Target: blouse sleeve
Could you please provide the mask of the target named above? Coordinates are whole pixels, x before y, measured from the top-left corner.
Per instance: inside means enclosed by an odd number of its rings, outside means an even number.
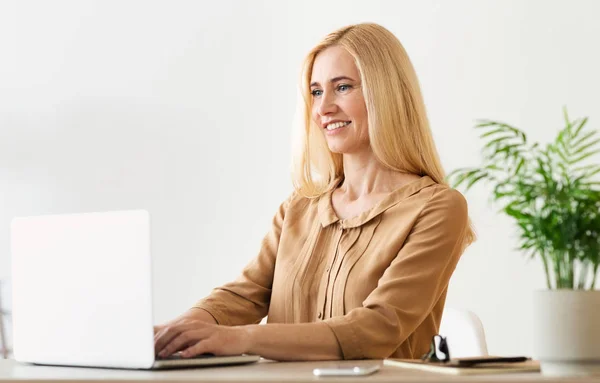
[[[376,288],[369,295],[360,307],[353,309],[345,315],[325,320],[335,334],[343,353],[344,359],[385,358],[392,354],[408,337],[430,313],[448,285],[451,276],[465,247],[465,234],[469,224],[466,200],[459,192],[453,189],[445,189],[433,195],[425,205],[399,253],[381,277]]]
[[[215,289],[206,297],[195,304],[192,308],[203,309],[212,315],[218,324],[231,326],[247,324],[258,323],[266,316],[268,312],[274,273],[275,262],[283,223],[287,209],[295,194],[292,194],[286,201],[282,203],[273,219],[271,229],[264,238],[259,253],[243,270],[241,274],[236,280]]]

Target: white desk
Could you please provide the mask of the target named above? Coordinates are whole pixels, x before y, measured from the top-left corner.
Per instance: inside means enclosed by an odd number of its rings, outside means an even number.
[[[190,381],[227,383],[240,382],[280,382],[301,383],[318,381],[323,382],[416,382],[444,382],[448,381],[483,382],[558,382],[575,381],[584,383],[600,381],[600,377],[572,379],[555,379],[545,378],[538,373],[529,373],[471,376],[462,377],[430,373],[385,366],[376,374],[364,377],[338,377],[318,378],[312,375],[312,369],[319,367],[331,367],[339,365],[368,365],[382,361],[305,362],[276,362],[264,361],[249,365],[162,371],[139,371],[104,369],[57,367],[25,365],[9,360],[0,360],[0,381],[35,382],[70,382],[92,382],[107,381],[111,383],[166,382],[186,382]]]

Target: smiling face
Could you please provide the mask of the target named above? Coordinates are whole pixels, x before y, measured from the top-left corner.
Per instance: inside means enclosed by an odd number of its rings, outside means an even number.
[[[332,152],[349,154],[359,152],[369,148],[368,123],[368,116],[366,106],[361,87],[360,74],[352,56],[343,47],[334,46],[326,49],[318,54],[314,62],[311,78],[312,110],[312,118],[325,135],[329,148]]]

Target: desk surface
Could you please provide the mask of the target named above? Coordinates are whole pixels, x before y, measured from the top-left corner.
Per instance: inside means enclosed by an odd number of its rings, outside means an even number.
[[[320,381],[325,382],[436,382],[455,381],[478,382],[525,382],[568,381],[565,380],[545,378],[538,373],[515,373],[496,375],[464,376],[464,377],[410,370],[387,366],[382,366],[380,371],[370,376],[360,377],[336,377],[318,378],[312,375],[313,368],[327,367],[381,364],[381,361],[294,362],[278,362],[264,361],[248,365],[161,371],[139,371],[104,369],[39,366],[21,364],[11,360],[0,359],[0,381],[37,382],[95,382],[100,381],[136,383],[141,382],[185,382],[189,381],[226,383],[231,382],[272,382],[299,383]],[[599,382],[600,377],[567,380],[582,382]]]

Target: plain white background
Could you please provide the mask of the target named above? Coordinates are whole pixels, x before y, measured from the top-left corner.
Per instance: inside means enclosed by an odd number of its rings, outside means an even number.
[[[591,126],[600,127],[600,23],[600,2],[592,1],[203,1],[0,1],[0,279],[10,279],[9,224],[13,216],[23,215],[145,208],[153,214],[155,318],[158,323],[180,314],[213,287],[233,279],[256,253],[279,203],[291,192],[290,171],[292,124],[296,105],[300,63],[307,51],[330,31],[351,23],[371,21],[384,25],[399,37],[411,57],[421,83],[434,136],[446,171],[479,163],[479,142],[473,126],[477,118],[501,119],[524,129],[532,140],[549,141],[562,126],[561,108],[566,105],[573,117],[589,116]],[[485,325],[491,354],[531,354],[531,292],[545,286],[540,263],[515,251],[516,241],[513,223],[488,203],[489,190],[480,186],[466,194],[480,240],[466,251],[451,281],[447,305],[476,311]]]

